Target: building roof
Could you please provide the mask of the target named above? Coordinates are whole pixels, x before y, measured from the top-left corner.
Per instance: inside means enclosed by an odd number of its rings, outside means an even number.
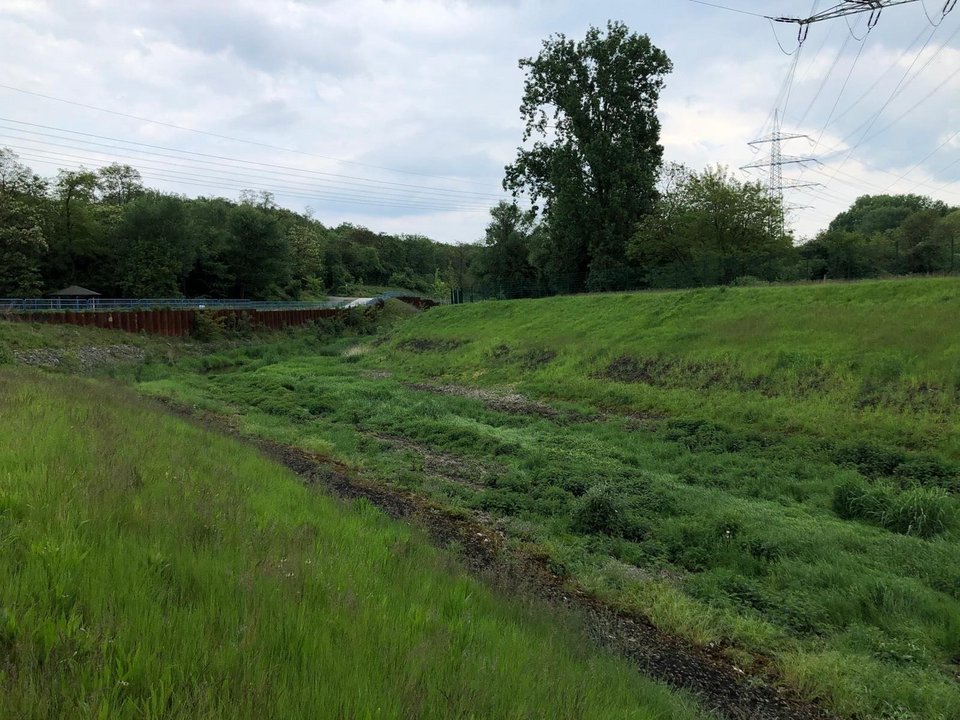
[[[48,294],[51,296],[58,297],[95,297],[100,296],[100,293],[75,285],[72,285],[68,287]]]

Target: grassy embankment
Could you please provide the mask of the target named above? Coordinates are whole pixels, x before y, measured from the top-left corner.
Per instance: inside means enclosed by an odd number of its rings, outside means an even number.
[[[895,281],[842,285],[724,289],[492,303],[435,309],[403,325],[383,344],[372,346],[342,340],[321,350],[255,348],[222,353],[215,366],[147,367],[140,375],[143,388],[228,414],[243,428],[348,460],[362,473],[493,515],[517,538],[548,548],[557,569],[616,603],[642,611],[662,627],[701,642],[723,642],[732,659],[749,667],[757,655],[772,657],[781,679],[845,715],[877,718],[960,718],[960,538],[957,494],[960,488],[960,283],[956,279]],[[448,388],[413,386],[422,382],[518,391],[553,408]]]
[[[637,677],[627,665],[587,649],[575,629],[542,608],[504,602],[464,575],[447,554],[431,549],[423,538],[364,503],[343,506],[303,486],[291,474],[243,446],[171,417],[122,387],[30,371],[0,367],[0,536],[0,718],[370,718],[695,717],[687,702]]]

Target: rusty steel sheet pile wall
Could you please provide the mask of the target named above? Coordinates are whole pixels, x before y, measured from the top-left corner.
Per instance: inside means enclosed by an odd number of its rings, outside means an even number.
[[[24,322],[77,325],[119,330],[126,332],[178,337],[189,335],[195,327],[197,311],[187,310],[157,309],[153,310],[109,311],[72,311],[12,313],[5,315],[3,319]],[[220,309],[204,311],[215,318],[247,318],[252,328],[280,329],[285,327],[308,324],[317,320],[344,314],[345,310],[338,308],[318,308],[314,309],[282,310],[231,309]]]

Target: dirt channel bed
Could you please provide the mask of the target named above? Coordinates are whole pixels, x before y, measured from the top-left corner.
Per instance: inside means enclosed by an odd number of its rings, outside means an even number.
[[[433,543],[443,548],[455,542],[466,568],[477,578],[514,597],[519,592],[577,614],[594,641],[630,659],[642,674],[693,694],[707,711],[732,720],[829,720],[836,717],[814,704],[800,700],[790,690],[764,683],[763,678],[746,675],[716,649],[703,648],[658,630],[645,617],[621,611],[579,589],[550,570],[548,559],[534,550],[508,546],[504,533],[480,517],[469,517],[442,508],[431,501],[396,488],[368,482],[330,460],[301,449],[266,440],[239,436],[225,418],[166,403],[173,411],[211,430],[234,436],[258,448],[265,455],[294,471],[306,484],[320,487],[345,500],[364,498],[395,519],[407,521],[424,530]]]

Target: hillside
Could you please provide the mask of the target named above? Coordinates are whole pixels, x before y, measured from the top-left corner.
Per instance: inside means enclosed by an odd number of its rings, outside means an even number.
[[[13,719],[67,717],[158,718],[366,717],[370,718],[695,717],[687,703],[637,676],[624,663],[586,648],[577,630],[545,609],[506,602],[466,577],[448,555],[430,548],[420,535],[387,518],[366,502],[342,505],[304,486],[289,472],[257,455],[255,451],[176,419],[130,392],[108,385],[7,368],[0,370],[0,430],[5,438],[0,459],[0,717]]]
[[[745,684],[811,700],[846,718],[950,720],[960,716],[960,450],[958,386],[960,382],[960,281],[935,279],[554,298],[445,307],[332,336],[329,327],[226,343],[219,347],[149,350],[140,366],[109,371],[147,392],[199,409],[242,433],[306,449],[329,459],[366,482],[419,496],[503,535],[511,546],[539,556],[568,591],[651,620],[660,632],[710,649]],[[682,680],[677,684],[715,700],[702,686]],[[657,676],[658,663],[640,666]]]
[[[400,351],[379,354],[380,364],[417,375],[498,385],[511,384],[531,393],[603,407],[702,416],[780,432],[851,433],[914,448],[937,448],[960,459],[960,279],[947,278],[837,284],[708,289],[688,291],[561,297],[542,300],[487,303],[442,308],[405,327],[390,347]]]

